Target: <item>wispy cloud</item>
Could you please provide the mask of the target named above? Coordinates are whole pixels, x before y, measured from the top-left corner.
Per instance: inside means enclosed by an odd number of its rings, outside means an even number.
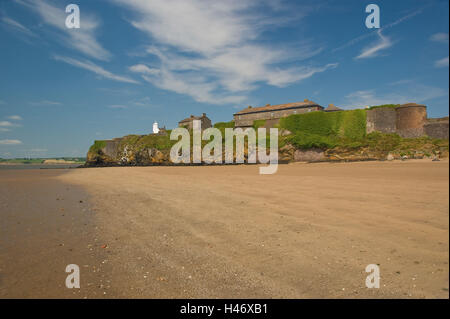
[[[16,31],[18,31],[28,36],[32,37],[36,37],[37,35],[34,33],[28,28],[19,22],[5,15],[0,18],[0,19],[3,23],[12,29]]]
[[[0,132],[8,132],[11,130],[9,128],[1,127],[0,128]]]
[[[151,68],[144,64],[132,65],[130,70],[141,74],[144,80],[160,88],[187,95],[199,102],[215,104],[241,103],[247,99],[246,93],[257,88],[261,83],[281,87],[303,80],[317,73],[336,67],[336,64],[313,66],[299,66],[298,62],[318,54],[322,48],[306,41],[296,46],[284,43],[283,50],[274,45],[265,45],[260,41],[262,32],[270,28],[275,28],[283,23],[283,19],[278,19],[273,15],[269,18],[260,12],[277,9],[276,6],[266,6],[265,10],[256,10],[266,2],[251,0],[247,1],[229,0],[212,6],[209,1],[197,0],[155,1],[136,0],[132,1],[116,0],[114,1],[130,9],[135,15],[131,22],[134,27],[150,36],[154,45],[148,48],[146,53],[156,56],[159,60],[159,65]],[[286,62],[295,62],[287,66]],[[297,16],[300,20],[304,14]],[[146,55],[140,54],[141,59]]]
[[[81,23],[81,28],[77,29],[69,29],[65,26],[66,14],[63,6],[56,7],[44,0],[17,0],[15,1],[38,13],[43,20],[44,23],[59,31],[59,38],[64,45],[75,49],[90,57],[102,60],[108,60],[112,55],[105,49],[101,45],[96,38],[97,29],[99,26],[99,19],[96,17],[83,10],[80,25]]]
[[[55,55],[53,58],[58,61],[61,61],[76,67],[84,69],[92,72],[104,78],[110,79],[116,81],[128,83],[132,83],[137,84],[139,82],[131,78],[124,76],[114,74],[95,64],[90,61],[82,61],[67,57]]]
[[[447,43],[448,45],[449,41],[449,34],[447,33],[435,33],[437,34],[433,34],[430,38],[431,41],[438,42],[446,44]]]
[[[7,117],[9,118],[7,119],[14,120],[20,120],[18,121],[22,120],[22,117],[18,115],[12,115]]]
[[[23,143],[19,140],[15,139],[3,139],[5,140],[0,140],[0,145],[19,145]]]
[[[136,73],[147,74],[159,74],[160,70],[154,68],[150,68],[147,66],[143,64],[138,64],[129,67],[129,70]]]
[[[379,41],[376,42],[369,46],[364,48],[362,51],[355,59],[361,59],[372,58],[378,56],[380,51],[384,50],[392,46],[393,44],[391,40],[387,37],[382,35],[381,31],[380,29],[377,33],[378,37],[379,37]]]
[[[37,106],[58,106],[62,105],[62,103],[54,101],[48,100],[41,100],[43,101],[29,102],[30,105]]]
[[[11,127],[15,126],[15,124],[9,121],[0,121],[0,127]]]
[[[130,101],[130,104],[137,106],[151,106],[150,99],[149,97],[145,97],[141,98]]]
[[[363,40],[375,35],[379,35],[379,32],[386,30],[395,26],[405,21],[410,19],[419,14],[423,11],[423,8],[422,8],[400,18],[384,26],[378,30],[376,31],[372,31],[370,32],[359,36],[336,48],[332,49],[332,52],[336,52],[351,46]]]
[[[435,67],[441,68],[442,67],[449,67],[449,56],[446,57],[439,60],[435,61]]]

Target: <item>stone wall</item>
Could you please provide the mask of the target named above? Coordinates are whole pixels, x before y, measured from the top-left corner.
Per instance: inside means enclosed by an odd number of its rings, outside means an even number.
[[[235,127],[247,127],[252,126],[255,120],[271,120],[278,119],[289,116],[289,115],[306,113],[308,112],[321,110],[320,106],[313,106],[309,107],[295,108],[290,108],[278,110],[258,111],[252,113],[250,108],[248,113],[242,114],[234,114]]]
[[[424,135],[424,126],[427,120],[427,115],[426,106],[411,103],[399,106],[395,109],[397,114],[397,122],[396,126],[397,132],[401,137],[408,138],[412,138],[419,137]]]
[[[114,158],[116,158],[118,155],[118,147],[120,143],[121,139],[122,138],[114,138],[116,139],[109,140],[105,140],[106,145],[102,150],[103,153],[109,157]]]
[[[439,119],[429,119],[429,120],[424,126],[424,130],[425,134],[433,138],[448,139],[449,139],[449,123],[448,116],[447,118]]]
[[[435,138],[449,139],[449,122],[448,118],[428,119],[427,114],[426,106],[413,103],[409,103],[395,107],[381,107],[367,110],[366,125],[366,132],[369,133],[376,131],[384,133],[396,133],[405,138],[413,138],[426,135]]]
[[[397,116],[395,108],[387,107],[381,107],[379,108],[375,108],[371,110],[367,110],[366,115],[366,132],[369,133],[377,131],[384,133],[395,133],[396,131],[397,120]]]

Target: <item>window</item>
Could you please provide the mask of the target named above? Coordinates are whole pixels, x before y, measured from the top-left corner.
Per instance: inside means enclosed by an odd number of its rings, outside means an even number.
[[[294,114],[297,114],[297,110],[294,110]]]
[[[271,116],[272,117],[274,117],[274,113],[272,111]]]

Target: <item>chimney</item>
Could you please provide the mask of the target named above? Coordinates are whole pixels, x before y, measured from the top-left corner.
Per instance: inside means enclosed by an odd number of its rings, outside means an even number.
[[[330,104],[327,106],[331,107],[334,107],[334,104]]]
[[[206,117],[206,113],[202,113],[202,117]]]
[[[266,104],[266,106],[270,106],[270,104]]]
[[[194,118],[194,115],[190,115],[190,118]]]
[[[309,100],[308,99],[304,99],[304,102],[309,102]]]
[[[251,104],[250,106],[249,104],[248,108],[252,108]]]

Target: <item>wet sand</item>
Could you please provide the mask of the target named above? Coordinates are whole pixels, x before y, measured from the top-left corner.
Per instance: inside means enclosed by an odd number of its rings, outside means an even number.
[[[68,170],[62,169],[32,169],[31,168],[0,170],[0,298],[97,298],[105,296],[102,285],[106,282],[105,275],[99,271],[106,267],[102,263],[109,255],[102,251],[100,236],[96,230],[97,224],[87,201],[88,195],[79,187],[62,183],[55,178]],[[65,272],[66,266],[73,263],[78,264],[81,270],[81,284],[83,289],[68,289],[65,285],[66,278],[69,274]]]
[[[449,197],[449,161],[424,161],[299,164],[280,165],[278,173],[273,175],[258,175],[258,166],[168,167],[128,167],[75,169],[63,174],[49,170],[42,175],[29,170],[18,175],[0,171],[2,225],[0,253],[0,297],[53,297],[49,292],[70,291],[60,296],[95,297],[180,298],[449,298],[449,276]],[[76,294],[64,287],[64,268],[67,263],[102,265],[100,273],[94,273],[91,268],[81,269],[82,286]],[[378,290],[365,288],[366,268],[367,264],[380,264],[381,286]],[[71,211],[70,215],[61,217],[55,199],[58,195],[67,198],[65,208]],[[77,201],[79,196],[88,200],[90,213],[80,211]],[[47,272],[33,273],[29,260]],[[107,248],[87,249],[93,243],[107,244]],[[40,284],[24,281],[23,276],[36,279]],[[46,211],[33,204],[39,198]],[[61,278],[52,279],[62,266]],[[6,177],[12,188],[3,186]],[[66,246],[58,246],[64,237]],[[38,286],[42,289],[29,289]]]

